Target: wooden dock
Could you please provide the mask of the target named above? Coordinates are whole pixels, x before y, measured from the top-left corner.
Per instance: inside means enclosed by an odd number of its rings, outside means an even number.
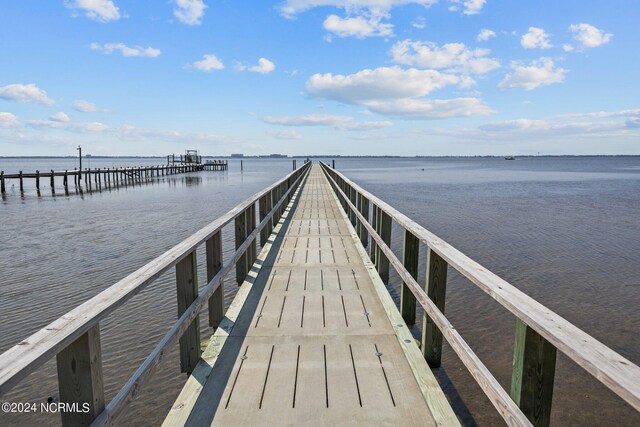
[[[26,179],[34,179],[37,194],[41,196],[41,183],[48,184],[52,194],[56,195],[56,178],[62,178],[62,184],[58,180],[59,189],[63,191],[65,195],[69,195],[70,191],[78,194],[140,184],[157,177],[194,172],[205,170],[212,171],[228,171],[228,165],[226,161],[216,161],[211,163],[193,164],[174,164],[150,166],[106,168],[90,168],[59,171],[40,172],[30,173],[5,174],[4,171],[0,171],[0,195],[6,195],[7,180],[17,180],[20,193],[24,193],[24,183]]]
[[[454,426],[460,424],[431,370],[439,367],[444,339],[454,351],[508,426],[549,426],[557,350],[561,352],[640,412],[640,368],[514,287],[329,166],[306,164],[253,196],[146,265],[0,355],[0,397],[55,355],[57,360],[60,402],[90,404],[87,412],[62,412],[63,426],[117,426],[129,403],[137,397],[161,362],[168,348],[179,344],[181,369],[189,377],[165,419],[164,426],[243,425],[379,425]],[[178,304],[178,320],[110,402],[104,402],[100,322],[164,273],[174,269]],[[514,362],[510,392],[503,388],[444,315],[448,269],[456,269],[515,316]],[[400,308],[396,306],[385,288],[392,267],[403,281]],[[227,259],[223,258],[221,229],[233,221],[236,251]],[[202,352],[199,313],[205,309],[214,333]],[[390,248],[393,227],[400,227],[404,235],[402,260]],[[417,283],[420,245],[427,245],[425,286]],[[224,310],[225,287],[240,285],[232,304]],[[197,253],[206,256],[206,280],[198,280]],[[417,343],[407,327],[421,320],[423,337]],[[416,319],[417,303],[426,311],[423,319]]]

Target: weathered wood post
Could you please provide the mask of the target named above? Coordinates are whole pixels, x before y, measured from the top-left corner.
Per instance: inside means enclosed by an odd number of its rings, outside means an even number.
[[[556,360],[556,348],[534,330],[521,320],[516,319],[516,328],[511,389],[511,397],[535,427],[549,427],[550,420]]]
[[[390,216],[379,207],[378,219],[380,226],[379,230],[380,236],[387,246],[391,247],[391,241],[392,221]],[[389,282],[389,261],[380,248],[378,248],[378,270],[380,277],[385,284]]]
[[[220,270],[223,264],[223,256],[221,231],[219,231],[206,241],[207,281],[210,282]],[[209,300],[208,306],[209,310],[209,323],[214,329],[218,327],[224,316],[224,285],[221,280],[219,287],[212,295]]]
[[[243,244],[246,239],[247,225],[247,210],[243,210],[235,219],[235,246],[236,250]],[[240,257],[236,265],[236,278],[238,285],[242,284],[248,272],[247,263],[247,249]]]
[[[403,260],[404,266],[414,279],[417,279],[418,272],[419,252],[419,239],[412,233],[405,228],[404,235]],[[400,312],[407,325],[414,325],[416,318],[416,299],[414,295],[408,287],[403,281],[401,291]]]
[[[19,184],[20,192],[22,193],[24,192],[23,179],[23,172],[21,171],[19,171]]]
[[[259,218],[261,223],[266,217],[269,211],[268,205],[268,201],[269,193],[267,193],[259,198]],[[260,241],[261,247],[265,245],[269,237],[269,230],[267,224],[262,229],[260,233]]]
[[[247,236],[251,234],[256,228],[256,206],[255,202],[251,204],[248,210],[249,217],[247,223],[248,229],[246,233]],[[254,238],[252,242],[249,247],[249,255],[247,261],[247,270],[250,271],[251,267],[257,258],[257,238]]]
[[[176,264],[176,275],[178,315],[180,317],[198,296],[197,262],[196,251],[194,250],[182,260]],[[196,316],[192,323],[180,338],[180,349],[181,371],[190,375],[197,363],[201,354],[200,337],[199,318]]]
[[[105,406],[103,386],[103,376],[99,324],[91,328],[63,350],[57,354],[57,370],[59,394],[61,403],[77,404],[80,410],[76,411],[61,411],[62,426],[89,426],[96,416],[102,412]],[[85,405],[88,405],[88,411],[84,413]]]
[[[102,183],[101,173],[101,169],[99,168],[98,168],[96,173],[96,177],[97,187],[99,191],[101,191]]]
[[[92,192],[92,184],[91,169],[88,169],[86,173],[85,174],[85,179],[88,175],[88,186],[89,192]]]
[[[39,170],[36,170],[36,187],[38,196],[40,196],[40,174]]]
[[[429,247],[427,253],[427,267],[425,288],[428,296],[434,303],[439,310],[444,314],[445,304],[447,275],[448,263]],[[422,342],[421,347],[423,355],[431,368],[435,368],[439,367],[441,363],[442,343],[443,337],[441,331],[425,312],[423,319],[422,336]]]
[[[4,171],[0,171],[0,192],[3,196],[6,193]]]
[[[52,193],[53,194],[55,194],[55,181],[54,172],[55,171],[51,170],[50,181],[50,185]]]
[[[376,233],[379,234],[378,212],[378,208],[372,201],[372,213],[371,224]],[[378,255],[377,242],[371,237],[370,254],[370,258],[373,264],[377,267],[377,253]]]
[[[365,196],[361,194],[360,197],[360,212],[366,221],[370,220],[369,219],[369,200]],[[360,224],[361,234],[361,242],[364,247],[367,247],[368,243],[368,239],[369,237],[368,232],[363,223]]]
[[[65,192],[66,196],[67,195],[69,194],[68,187],[68,172],[66,169],[63,176],[63,185]]]

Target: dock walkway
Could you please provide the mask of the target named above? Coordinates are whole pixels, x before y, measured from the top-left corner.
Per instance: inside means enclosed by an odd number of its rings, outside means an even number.
[[[420,352],[412,342],[416,355],[410,363],[401,344],[405,339],[411,342],[411,336],[353,229],[340,207],[326,178],[318,166],[314,166],[305,184],[293,202],[287,218],[263,261],[253,265],[260,269],[235,323],[218,356],[203,386],[196,369],[164,425],[184,424],[191,425],[417,425],[456,424],[457,420]],[[222,344],[214,337],[206,354]]]

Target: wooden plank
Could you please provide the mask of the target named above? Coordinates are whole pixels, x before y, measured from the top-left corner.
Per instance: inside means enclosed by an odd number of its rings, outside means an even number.
[[[448,264],[439,255],[428,248],[427,255],[427,275],[425,288],[428,296],[433,302],[440,312],[444,313],[445,307],[447,274]],[[435,368],[439,367],[441,363],[442,341],[443,340],[442,333],[432,319],[425,313],[423,317],[422,338],[422,343],[421,347],[425,358],[431,367]]]
[[[176,274],[178,317],[182,315],[196,298],[198,294],[197,263],[196,251],[192,251],[189,255],[176,264]],[[180,349],[181,371],[190,375],[197,363],[201,352],[199,318],[196,317],[180,339]]]
[[[206,241],[207,277],[209,283],[221,269],[223,264],[222,231],[219,231]],[[213,294],[209,300],[208,307],[210,327],[217,328],[224,316],[224,285],[222,281],[218,288]]]
[[[83,334],[70,345],[57,354],[57,369],[60,398],[61,403],[77,404],[79,409],[75,411],[61,411],[62,426],[89,426],[98,414],[104,409],[105,403],[104,396],[100,336],[99,326],[96,325]]]
[[[548,427],[550,422],[556,358],[556,348],[523,322],[517,319],[516,325],[511,392],[511,397],[535,427]]]
[[[419,240],[409,231],[405,229],[404,234],[403,259],[403,265],[412,276],[417,280],[419,253]],[[416,302],[415,297],[405,283],[403,282],[401,287],[400,310],[402,316],[405,322],[409,325],[414,325],[416,317]]]
[[[553,345],[637,410],[640,410],[640,368],[633,363],[519,290],[509,283],[470,258],[431,232],[427,230],[374,195],[358,186],[340,173],[323,165],[326,174],[333,174],[341,180],[345,180],[353,185],[374,204],[392,216],[394,221],[404,228],[409,230],[460,273],[540,334]]]

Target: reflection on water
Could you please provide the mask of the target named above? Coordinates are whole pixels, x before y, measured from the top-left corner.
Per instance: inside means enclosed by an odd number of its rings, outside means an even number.
[[[501,159],[336,159],[336,168],[514,285],[636,363],[640,362],[640,230],[640,157],[619,158],[526,158],[508,162]],[[49,195],[38,198],[34,191],[26,191],[24,198],[12,192],[0,204],[0,352],[8,348],[144,264],[291,170],[291,160],[244,160],[244,173],[240,173],[239,162],[230,162],[229,172],[207,172],[161,177],[141,186],[119,188],[80,196]],[[174,276],[169,272],[101,323],[106,397],[111,399],[177,318]],[[447,316],[505,388],[509,388],[515,318],[461,275],[451,272],[447,292]],[[558,356],[552,423],[556,425],[640,425],[640,415],[562,355]],[[500,418],[450,348],[444,346],[443,365],[437,376],[466,425],[501,425]],[[176,348],[167,354],[160,368],[124,417],[126,425],[158,425],[184,383]],[[54,361],[40,368],[5,398],[14,401],[41,401],[58,395]],[[0,169],[8,172],[72,168],[72,159],[12,160],[0,159]],[[58,424],[58,416],[19,416],[0,414],[0,425]],[[91,167],[105,167],[158,164],[158,159],[137,159],[122,163],[112,159],[94,159]],[[222,232],[227,257],[233,246],[233,224]],[[402,234],[395,227],[391,244],[400,255]],[[392,274],[390,289],[397,301],[400,280]],[[228,304],[237,286],[231,278],[226,284]],[[200,255],[199,277],[207,277]],[[200,320],[204,334],[208,323],[205,316]],[[65,163],[47,166],[49,161]],[[424,265],[419,277],[424,280]]]

